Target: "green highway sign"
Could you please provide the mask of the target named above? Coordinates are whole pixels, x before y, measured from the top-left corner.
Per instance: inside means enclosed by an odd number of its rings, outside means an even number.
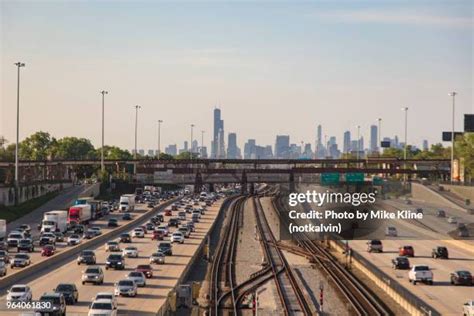
[[[338,173],[322,173],[321,176],[321,184],[324,185],[336,185],[340,183],[340,174]]]
[[[379,186],[383,184],[383,179],[379,177],[375,176],[374,176],[372,180],[372,184],[376,186]]]
[[[364,181],[364,173],[356,172],[352,172],[354,173],[346,173],[346,182],[349,183],[363,183]]]

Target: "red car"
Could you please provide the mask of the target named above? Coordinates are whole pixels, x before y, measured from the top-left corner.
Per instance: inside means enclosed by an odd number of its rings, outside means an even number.
[[[52,245],[46,245],[42,248],[41,252],[41,256],[46,256],[48,257],[54,255],[55,251],[55,247]]]
[[[164,211],[165,215],[166,216],[172,216],[172,210],[171,209],[167,209]]]
[[[144,264],[142,265],[138,265],[135,271],[140,272],[141,272],[148,278],[154,277],[153,276],[153,271],[152,267],[148,264]]]
[[[163,240],[163,239],[165,235],[165,231],[160,229],[161,230],[157,230],[153,231],[153,233],[152,240]]]
[[[403,246],[399,248],[399,254],[400,256],[413,257],[415,256],[414,248],[411,246]]]

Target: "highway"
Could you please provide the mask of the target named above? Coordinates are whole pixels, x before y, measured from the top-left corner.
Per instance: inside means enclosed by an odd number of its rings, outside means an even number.
[[[97,293],[106,291],[113,292],[115,282],[125,278],[125,275],[139,264],[148,264],[150,255],[156,251],[158,242],[151,240],[150,232],[144,239],[133,238],[133,244],[125,244],[137,246],[139,250],[139,258],[125,258],[125,270],[105,270],[105,260],[109,253],[105,252],[104,244],[90,248],[95,250],[97,258],[97,265],[102,266],[105,273],[104,285],[94,285],[90,284],[82,285],[81,280],[81,271],[85,269],[85,265],[77,266],[75,256],[64,262],[57,268],[30,276],[28,283],[31,287],[33,292],[33,299],[38,299],[44,292],[51,291],[58,283],[75,283],[79,291],[79,302],[75,305],[67,305],[67,315],[87,315],[89,305],[93,296]],[[152,315],[156,313],[165,300],[170,290],[175,286],[177,281],[187,266],[190,259],[198,248],[200,244],[216,217],[220,206],[220,201],[217,201],[202,217],[201,221],[196,224],[196,232],[192,233],[190,238],[186,240],[184,244],[174,244],[172,257],[166,257],[166,264],[153,266],[154,278],[148,279],[146,288],[139,288],[137,297],[133,298],[119,297],[118,314],[139,315]],[[16,315],[17,312],[3,310],[1,315]],[[6,295],[0,296],[0,306],[5,306]],[[145,205],[137,205],[138,212],[143,212],[147,209]]]

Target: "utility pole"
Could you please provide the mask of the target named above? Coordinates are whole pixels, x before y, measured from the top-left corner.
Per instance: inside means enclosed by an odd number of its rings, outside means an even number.
[[[164,121],[162,120],[158,120],[158,152],[157,156],[159,160],[160,159],[161,149],[161,143],[160,145],[161,139],[161,134],[160,136],[161,130],[161,123]]]
[[[361,146],[360,137],[360,125],[357,125],[357,151],[356,156],[358,161],[360,157],[360,144]]]
[[[378,118],[378,143],[377,147],[380,148],[379,153],[383,152],[382,151],[381,142],[381,126],[382,118]]]
[[[101,146],[102,144],[101,151],[101,168],[102,174],[105,170],[104,159],[104,127],[105,123],[104,112],[105,112],[104,107],[105,99],[105,95],[109,92],[104,90],[100,92],[102,95],[102,139]]]
[[[204,135],[205,131],[203,130],[201,130],[201,159],[203,158],[204,154]]]
[[[455,135],[455,98],[457,94],[458,93],[453,91],[449,94],[452,98],[452,126],[451,145],[451,175],[450,177],[451,185],[454,181],[453,177],[454,171],[454,155]]]
[[[20,62],[14,63],[17,67],[17,115],[16,120],[17,118],[16,135],[15,158],[15,204],[18,204],[19,200],[18,193],[19,195],[19,122],[20,100],[20,69],[21,67],[25,67],[25,63]]]
[[[405,113],[405,129],[404,127],[405,132],[404,143],[405,141],[404,148],[404,169],[406,169],[407,150],[407,146],[408,146],[407,142],[407,138],[408,114],[408,107],[403,107],[402,109]],[[405,172],[404,177],[404,184],[406,187],[407,181],[407,175]]]

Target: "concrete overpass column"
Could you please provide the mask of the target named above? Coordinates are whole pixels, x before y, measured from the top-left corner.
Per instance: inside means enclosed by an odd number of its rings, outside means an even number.
[[[209,185],[209,192],[214,192],[215,191],[214,186],[213,182],[212,184],[211,182]]]
[[[202,176],[200,172],[197,172],[195,175],[194,193],[200,193],[202,190]]]
[[[255,188],[254,183],[250,183],[249,185],[248,183],[249,189],[249,194],[253,195],[255,192]]]
[[[294,192],[295,190],[295,186],[294,175],[292,171],[289,175],[289,190],[290,192]]]
[[[247,178],[245,170],[243,170],[241,178],[241,192],[242,194],[246,194],[247,192]]]

